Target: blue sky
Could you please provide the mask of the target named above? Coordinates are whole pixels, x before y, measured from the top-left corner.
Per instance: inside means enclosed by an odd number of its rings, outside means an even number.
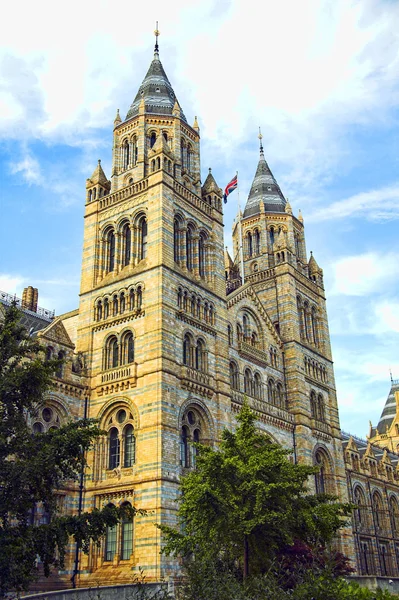
[[[197,114],[202,136],[201,158],[203,180],[210,165],[220,186],[224,187],[238,169],[242,202],[246,199],[258,160],[258,125],[262,127],[265,155],[296,215],[301,208],[305,223],[307,244],[324,272],[342,428],[365,437],[370,419],[376,424],[390,387],[389,370],[399,379],[399,76],[399,2],[385,0],[263,0],[206,0],[161,2],[154,0],[146,10],[124,0],[116,4],[106,0],[70,1],[62,13],[59,3],[22,1],[18,7],[24,19],[16,19],[12,5],[3,8],[4,27],[0,52],[0,195],[1,221],[0,290],[20,295],[25,285],[39,287],[39,304],[60,314],[78,306],[85,183],[100,157],[106,174],[110,175],[113,120],[118,107],[124,117],[152,59],[154,22],[159,19],[161,60],[190,124]],[[232,223],[237,207],[233,193],[225,211],[226,243],[230,244]]]

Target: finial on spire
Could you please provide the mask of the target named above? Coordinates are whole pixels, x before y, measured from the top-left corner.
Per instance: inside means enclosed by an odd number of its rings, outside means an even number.
[[[263,136],[261,132],[261,128],[259,126],[259,132],[258,136],[260,143],[260,153],[263,154],[263,147],[262,142]]]
[[[209,169],[209,174],[213,173],[212,172],[212,170],[210,167]]]
[[[391,384],[393,384],[393,379],[391,367],[389,370],[390,374]]]
[[[158,29],[158,21],[156,21],[156,29],[154,30],[154,34],[156,38],[156,40],[154,52],[155,54],[159,54],[158,38],[160,34],[160,32]]]

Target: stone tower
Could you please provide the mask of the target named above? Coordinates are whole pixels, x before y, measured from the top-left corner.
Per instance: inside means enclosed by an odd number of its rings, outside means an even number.
[[[221,191],[210,172],[202,188],[200,178],[200,137],[197,119],[189,126],[160,60],[157,40],[153,60],[124,120],[117,114],[114,122],[111,182],[107,179],[99,162],[87,185],[77,350],[85,355],[88,369],[89,416],[98,419],[106,434],[96,445],[90,457],[85,503],[87,509],[126,502],[151,511],[147,516],[137,516],[134,523],[122,523],[118,528],[108,530],[101,548],[93,547],[88,558],[82,557],[80,585],[94,581],[123,583],[131,581],[132,570],[144,567],[147,580],[159,580],[170,574],[174,563],[160,555],[160,532],[153,524],[171,523],[176,509],[177,485],[181,474],[196,463],[191,441],[218,442],[221,430],[230,423],[227,328]]]
[[[293,447],[296,460],[309,464],[319,464],[321,475],[315,477],[315,490],[329,492],[347,501],[347,492],[335,385],[322,272],[312,254],[308,262],[306,250],[304,222],[301,213],[297,218],[293,216],[291,206],[284,196],[265,158],[261,141],[259,162],[242,217],[236,220],[233,230],[234,255],[238,256],[242,239],[244,277],[243,285],[227,296],[229,319],[233,309],[247,297],[247,308],[242,307],[242,319],[236,310],[235,318],[238,324],[237,339],[240,357],[258,354],[258,364],[263,364],[264,370],[262,377],[265,390],[251,395],[267,398],[268,404],[277,406],[279,411],[272,425],[271,405],[267,410],[268,431],[284,444]],[[263,339],[259,335],[257,321],[261,312],[260,305],[269,319],[269,329],[264,327]],[[345,553],[351,555],[353,550],[350,532],[345,531],[342,548]],[[252,389],[245,371],[246,366],[242,365],[244,381],[242,386]]]

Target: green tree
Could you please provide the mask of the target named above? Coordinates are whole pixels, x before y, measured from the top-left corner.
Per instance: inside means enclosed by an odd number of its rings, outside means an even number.
[[[88,550],[90,539],[98,541],[105,532],[107,526],[114,526],[124,514],[133,517],[135,509],[106,508],[74,516],[63,516],[58,512],[59,497],[57,493],[62,487],[64,480],[77,480],[85,464],[85,454],[94,440],[101,432],[94,421],[87,419],[69,423],[62,427],[34,435],[28,425],[28,417],[33,414],[43,402],[43,394],[51,388],[51,379],[60,361],[43,361],[43,349],[38,341],[29,337],[26,330],[20,323],[20,313],[14,305],[5,310],[4,318],[0,325],[0,598],[11,590],[19,591],[27,588],[37,575],[37,556],[40,560],[47,576],[52,566],[63,565],[66,544],[72,534],[84,552]],[[32,515],[39,504],[51,518],[48,524],[32,525]]]
[[[238,577],[267,572],[275,563],[277,556],[293,545],[295,540],[302,540],[315,549],[330,543],[344,522],[343,518],[350,513],[351,506],[338,503],[333,498],[323,495],[308,495],[306,485],[309,478],[318,468],[295,464],[289,460],[290,451],[282,448],[256,429],[254,415],[246,404],[238,416],[238,429],[234,432],[224,430],[219,448],[215,449],[197,444],[198,453],[196,469],[183,478],[181,484],[181,497],[178,511],[179,529],[161,526],[166,541],[164,552],[182,556],[187,564],[194,557],[208,564],[223,563],[223,568],[230,564],[230,572],[238,567]]]

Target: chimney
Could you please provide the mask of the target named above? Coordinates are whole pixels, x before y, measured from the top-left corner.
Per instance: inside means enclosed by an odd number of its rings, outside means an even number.
[[[29,310],[33,312],[37,312],[38,302],[38,289],[31,286],[23,289],[22,300],[22,308]]]

